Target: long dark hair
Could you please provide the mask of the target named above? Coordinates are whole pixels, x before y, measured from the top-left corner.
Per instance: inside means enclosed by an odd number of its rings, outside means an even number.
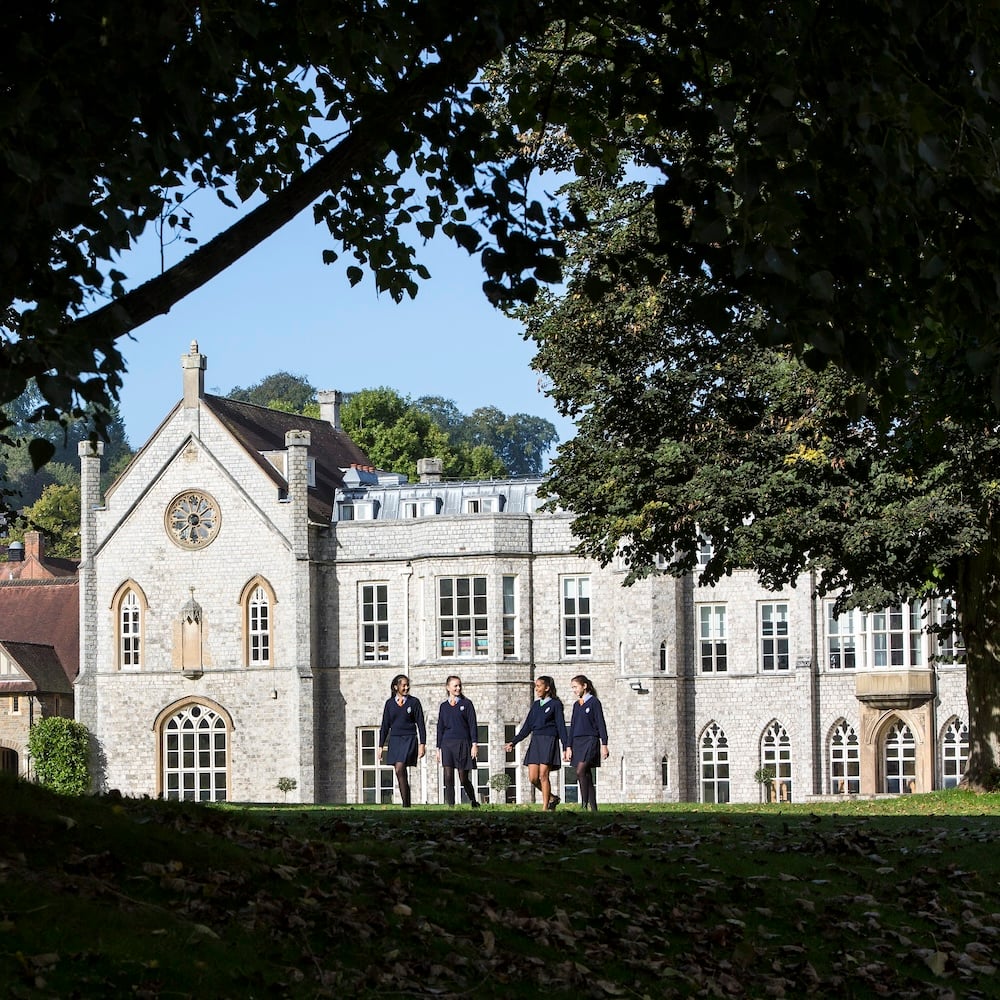
[[[547,675],[541,675],[536,679],[545,683],[547,687],[547,696],[554,699],[557,698],[556,686],[552,677]]]
[[[576,682],[585,688],[584,694],[588,693],[595,697],[596,697],[596,691],[590,679],[583,674],[574,676],[571,680],[571,683]]]
[[[403,680],[409,680],[408,676],[404,674],[398,674],[393,679],[391,683],[391,696],[396,696],[399,682]]]

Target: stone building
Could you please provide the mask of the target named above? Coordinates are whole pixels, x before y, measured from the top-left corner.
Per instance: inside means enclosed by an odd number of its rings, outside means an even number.
[[[939,648],[925,627],[938,608],[907,607],[835,617],[806,577],[779,593],[762,590],[751,573],[736,573],[710,588],[665,573],[624,588],[624,566],[601,567],[576,553],[569,513],[539,511],[538,480],[443,483],[438,462],[424,460],[417,484],[375,469],[339,428],[338,394],[321,393],[321,420],[302,418],[204,394],[205,357],[194,346],[183,359],[183,398],[103,499],[99,494],[100,454],[81,444],[84,502],[80,582],[83,638],[76,716],[96,734],[101,747],[100,785],[126,793],[209,799],[280,800],[278,778],[295,779],[288,801],[379,802],[393,800],[393,770],[377,762],[377,729],[392,677],[406,672],[429,720],[429,752],[412,775],[416,802],[442,802],[440,770],[433,749],[435,720],[448,674],[459,674],[478,711],[481,750],[478,783],[483,799],[532,800],[518,755],[502,749],[529,709],[534,676],[551,674],[564,698],[576,673],[592,678],[609,719],[611,756],[598,773],[598,801],[754,801],[770,796],[798,801],[815,795],[922,791],[958,782],[968,751],[963,669],[958,651]],[[566,802],[575,801],[573,774],[565,768],[556,787]],[[512,778],[507,790],[490,786],[501,773]]]
[[[0,771],[31,777],[31,763],[27,748],[29,729],[35,721],[52,715],[72,718],[74,714],[73,685],[79,666],[79,596],[75,563],[46,556],[41,533],[28,531],[23,543],[15,542],[7,546],[7,562],[0,563]]]

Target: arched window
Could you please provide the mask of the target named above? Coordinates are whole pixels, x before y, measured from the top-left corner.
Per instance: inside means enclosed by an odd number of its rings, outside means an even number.
[[[244,624],[244,653],[246,665],[252,667],[273,666],[273,610],[275,602],[274,591],[263,577],[256,577],[245,586],[241,596]]]
[[[941,739],[941,760],[942,787],[947,788],[957,787],[963,779],[969,756],[969,727],[955,716],[945,725]]]
[[[117,648],[117,663],[118,669],[138,670],[143,666],[145,614],[147,609],[147,602],[141,589],[131,580],[123,584],[116,593],[112,605],[115,617]]]
[[[770,769],[775,776],[770,788],[764,788],[766,800],[792,801],[792,768],[791,743],[787,731],[779,722],[775,721],[765,730],[761,745],[761,767]]]
[[[658,668],[661,673],[666,673],[668,666],[668,648],[666,640],[660,642],[659,651]]]
[[[884,743],[884,765],[885,785],[884,790],[889,793],[910,793],[916,791],[916,742],[910,726],[897,719],[894,725],[888,730]]]
[[[717,723],[711,722],[703,734],[701,745],[701,801],[709,803],[723,803],[730,801],[730,765],[728,740],[724,732]]]
[[[830,740],[830,791],[834,794],[858,794],[860,790],[860,749],[858,735],[854,728],[842,719],[833,729]]]
[[[221,712],[201,703],[192,702],[174,711],[161,721],[161,779],[164,798],[172,800],[207,801],[226,801],[228,797],[228,743],[229,725]]]

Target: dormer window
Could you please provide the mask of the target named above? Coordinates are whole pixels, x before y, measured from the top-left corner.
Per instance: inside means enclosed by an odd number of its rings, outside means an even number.
[[[465,502],[465,512],[470,514],[487,513],[495,513],[500,512],[503,508],[503,496],[481,496],[483,497],[468,498]]]
[[[404,518],[413,518],[433,516],[439,513],[440,507],[440,500],[437,498],[403,501],[401,516]]]
[[[358,520],[358,521],[375,519],[377,515],[378,502],[369,500],[348,500],[338,503],[338,520],[343,521]]]

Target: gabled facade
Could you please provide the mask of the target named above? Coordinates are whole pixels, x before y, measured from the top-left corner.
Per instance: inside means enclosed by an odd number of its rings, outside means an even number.
[[[583,673],[594,682],[609,721],[612,755],[598,773],[598,801],[745,801],[836,794],[922,791],[957,781],[968,755],[963,667],[938,652],[917,608],[835,618],[806,577],[779,593],[764,591],[750,573],[737,573],[711,588],[663,573],[625,589],[623,566],[602,567],[576,553],[569,513],[538,511],[539,479],[445,484],[433,459],[423,463],[418,484],[377,471],[337,427],[336,394],[321,394],[324,420],[312,420],[208,396],[203,389],[204,358],[195,345],[184,359],[184,397],[104,499],[98,493],[100,456],[81,445],[84,493],[81,572],[82,660],[76,714],[99,738],[101,786],[124,792],[200,799],[279,800],[278,779],[296,780],[288,801],[391,802],[393,771],[377,761],[377,728],[392,676],[406,672],[428,718],[430,751],[412,776],[415,802],[443,801],[432,734],[447,675],[459,673],[480,721],[479,793],[484,800],[530,801],[519,753],[502,749],[528,712],[533,677],[548,673],[565,699],[572,676]],[[556,788],[567,803],[575,798],[572,772],[565,768]],[[766,785],[754,778],[764,766],[775,773]],[[512,780],[505,791],[490,780],[504,773]]]
[[[26,777],[32,776],[28,749],[28,732],[33,722],[50,715],[74,717],[74,684],[79,664],[79,591],[75,576],[64,577],[0,579],[0,770]]]
[[[97,734],[101,749],[100,784],[129,793],[216,799],[268,800],[275,797],[278,777],[294,778],[302,800],[314,798],[315,775],[313,650],[315,635],[310,534],[328,523],[341,468],[368,462],[363,453],[329,421],[300,418],[204,394],[205,360],[194,345],[182,360],[184,396],[103,499],[99,496],[100,450],[81,444],[83,499],[81,585],[82,663],[77,688],[77,718]]]

